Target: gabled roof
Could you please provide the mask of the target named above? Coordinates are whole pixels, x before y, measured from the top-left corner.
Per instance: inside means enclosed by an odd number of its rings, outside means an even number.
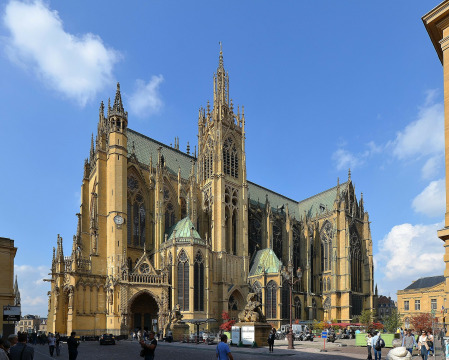
[[[174,174],[178,174],[178,168],[181,168],[181,177],[184,179],[189,179],[191,168],[191,162],[196,160],[194,157],[180,151],[130,129],[127,129],[128,145],[128,156],[131,156],[133,151],[133,146],[134,144],[135,154],[139,162],[148,165],[152,156],[153,161],[153,166],[156,166],[158,155],[158,148],[162,148],[161,153],[164,157],[164,160],[169,171]]]
[[[259,275],[264,273],[271,274],[280,272],[281,266],[281,262],[271,248],[259,250],[256,254],[253,264],[251,268],[249,276]]]
[[[321,212],[321,207],[324,207],[325,210],[333,210],[333,206],[337,195],[337,186],[334,187],[299,202],[298,205],[298,209],[301,216],[305,212],[308,216],[312,217]],[[340,184],[340,191],[343,192],[347,186],[347,182]]]
[[[427,288],[433,287],[441,283],[445,282],[445,276],[441,275],[437,276],[421,278],[415,281],[410,285],[403,290],[409,290]]]
[[[175,239],[179,242],[184,240],[188,242],[192,239],[194,239],[202,241],[202,240],[199,234],[196,230],[190,218],[188,216],[178,222],[171,230],[170,228],[168,241]]]

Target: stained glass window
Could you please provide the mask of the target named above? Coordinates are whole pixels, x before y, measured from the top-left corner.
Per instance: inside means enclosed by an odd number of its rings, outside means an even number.
[[[180,255],[179,253],[177,268],[178,266],[177,273],[178,287],[177,291],[178,299],[178,303],[183,311],[189,311],[189,261],[187,255],[184,250],[181,250]]]
[[[351,290],[357,292],[362,292],[362,253],[361,244],[356,230],[354,228],[351,232],[350,237],[351,275]]]
[[[225,142],[223,146],[223,164],[224,168],[223,170],[226,175],[229,175],[235,178],[238,178],[238,153],[235,145],[232,140],[232,138],[228,138]]]
[[[267,284],[266,289],[265,314],[267,319],[275,319],[277,314],[276,310],[277,304],[277,284],[272,280]]]
[[[273,225],[273,250],[276,255],[278,259],[282,260],[282,224],[280,220],[276,220],[274,224]]]
[[[282,318],[284,319],[288,319],[290,315],[289,307],[290,305],[290,299],[289,297],[290,293],[289,289],[289,285],[287,281],[284,281],[284,282],[282,286]]]
[[[201,253],[202,252],[198,252],[195,258],[194,269],[194,311],[204,311],[204,266],[203,257]]]

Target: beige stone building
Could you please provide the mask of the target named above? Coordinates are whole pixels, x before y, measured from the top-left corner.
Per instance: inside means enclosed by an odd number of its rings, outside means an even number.
[[[432,276],[418,279],[404,289],[397,292],[398,311],[403,317],[404,325],[407,329],[410,325],[410,318],[415,315],[424,313],[429,314],[434,313],[436,318],[440,320],[442,316],[441,311],[442,307],[446,307],[446,294],[444,289],[445,283],[445,276]]]
[[[12,305],[20,305],[20,296],[17,285],[17,277],[14,285],[14,260],[17,250],[14,246],[14,240],[7,238],[0,237],[0,309],[1,313],[0,322],[0,333],[2,334],[8,332],[12,333],[12,331],[4,329],[3,314],[3,306]],[[15,325],[11,322],[7,322],[10,326]]]
[[[42,323],[42,320],[45,320],[36,315],[29,315],[29,314],[22,317],[21,318],[16,324],[15,331],[16,335],[19,332],[35,333],[39,333],[38,332]]]
[[[344,183],[336,182],[331,188],[302,201],[293,200],[247,180],[245,142],[246,134],[244,108],[234,105],[229,92],[229,77],[220,51],[219,64],[213,80],[213,101],[198,111],[198,144],[192,154],[189,144],[185,153],[179,149],[179,138],[171,147],[130,129],[118,85],[114,101],[100,107],[97,134],[93,136],[89,157],[84,164],[78,225],[69,254],[63,254],[63,239],[58,235],[57,248],[53,249],[52,280],[48,306],[48,331],[64,333],[75,331],[80,335],[107,333],[126,334],[137,328],[163,328],[167,325],[170,311],[178,303],[185,320],[214,318],[219,321],[206,326],[218,330],[222,311],[229,311],[234,318],[245,307],[248,292],[257,292],[268,321],[278,326],[288,322],[290,309],[288,287],[281,274],[282,266],[291,263],[294,269],[301,268],[302,278],[293,291],[293,317],[300,320],[333,319],[346,322],[363,310],[373,308],[373,259],[369,217],[364,208],[363,197],[357,198],[350,175]]]
[[[446,175],[449,174],[449,51],[449,0],[445,0],[421,18],[424,24],[432,42],[439,59],[443,67],[444,95],[444,118],[445,154],[446,184],[446,201],[445,224],[444,228],[438,231],[438,237],[444,241],[444,245],[445,251],[444,260],[446,264],[444,274],[445,279],[444,292],[449,295],[449,176]]]

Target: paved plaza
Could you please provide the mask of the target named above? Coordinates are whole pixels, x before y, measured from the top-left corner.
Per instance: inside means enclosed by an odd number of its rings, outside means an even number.
[[[260,358],[267,359],[272,358],[301,359],[308,359],[312,360],[325,359],[333,360],[354,359],[366,359],[366,348],[354,347],[350,340],[343,344],[348,346],[341,346],[341,344],[326,344],[328,352],[324,353],[319,351],[322,347],[322,342],[316,341],[312,343],[308,342],[300,342],[295,344],[295,350],[288,350],[286,341],[276,341],[274,353],[270,354],[267,347],[254,348],[248,348],[230,347],[235,360],[256,359]],[[78,360],[103,359],[113,360],[118,359],[139,359],[140,345],[135,341],[124,340],[119,342],[115,345],[101,346],[96,342],[84,342],[80,344],[79,351]],[[191,358],[196,360],[209,359],[215,359],[215,345],[175,343],[170,343],[159,342],[156,352],[156,359],[187,359]],[[35,360],[41,360],[50,358],[48,350],[48,346],[35,345]],[[67,346],[63,343],[60,359],[64,360],[68,359]],[[385,350],[384,353],[386,355],[389,350]]]

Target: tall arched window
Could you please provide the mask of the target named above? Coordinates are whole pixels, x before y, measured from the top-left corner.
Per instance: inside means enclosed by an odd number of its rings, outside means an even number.
[[[195,258],[194,269],[194,311],[204,311],[204,265],[203,256],[199,250]]]
[[[290,296],[289,285],[287,281],[284,281],[282,287],[282,318],[285,319],[289,319],[290,313],[290,308],[289,310],[290,304]]]
[[[164,187],[164,191],[163,195],[165,208],[165,233],[167,233],[170,228],[175,224],[175,209],[173,205],[174,200],[173,199],[172,194],[168,187]]]
[[[183,197],[181,197],[181,219],[184,219],[187,215],[187,206],[186,199]]]
[[[282,232],[282,223],[280,219],[278,219],[274,222],[273,227],[273,250],[276,255],[278,259],[282,261]]]
[[[299,319],[299,321],[302,317],[301,311],[302,311],[301,305],[301,301],[300,301],[299,297],[295,297],[294,304],[295,315],[295,319]]]
[[[143,195],[139,183],[133,175],[128,178],[128,191],[127,210],[128,214],[127,231],[127,240],[129,245],[144,247],[146,239],[146,210]]]
[[[332,258],[332,242],[333,232],[331,223],[327,220],[322,227],[320,234],[324,256],[322,260],[322,271],[326,271],[331,270]]]
[[[354,228],[350,234],[350,244],[351,278],[351,290],[355,292],[362,292],[362,250],[361,243],[358,236],[357,232]]]
[[[294,224],[292,228],[293,238],[293,252],[292,256],[293,260],[293,268],[296,269],[301,266],[300,263],[300,225],[298,224]]]
[[[249,237],[248,241],[249,255],[250,257],[254,256],[255,252],[262,248],[262,240],[261,221],[261,217],[259,213],[258,215],[256,211],[250,207],[249,216]]]
[[[189,311],[189,260],[184,250],[181,250],[178,258],[177,271],[177,277],[178,287],[177,291],[178,299],[178,303],[180,306],[182,311]]]
[[[229,175],[235,178],[238,178],[238,153],[235,145],[230,137],[225,140],[223,147],[223,164],[224,168],[223,170],[226,175]]]
[[[272,280],[267,284],[266,289],[265,314],[267,319],[275,319],[277,315],[276,309],[277,307],[277,284]]]
[[[202,180],[206,180],[212,177],[213,173],[213,144],[211,139],[209,139],[203,151],[203,155],[201,159],[202,163]]]

